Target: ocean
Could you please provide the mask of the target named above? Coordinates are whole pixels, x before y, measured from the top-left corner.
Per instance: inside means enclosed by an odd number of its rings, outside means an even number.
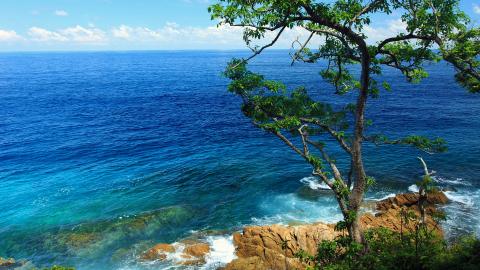
[[[342,218],[331,193],[320,189],[308,166],[278,139],[254,127],[240,111],[240,100],[226,90],[228,82],[221,74],[230,58],[248,56],[247,51],[151,51],[145,52],[72,52],[0,53],[0,256],[27,260],[38,266],[57,264],[74,266],[80,269],[162,269],[175,266],[170,263],[145,263],[138,260],[138,254],[157,243],[173,243],[191,237],[210,241],[215,251],[208,259],[206,269],[221,265],[233,257],[230,234],[246,225],[281,223],[287,224],[318,221],[334,222]],[[416,156],[422,156],[436,173],[434,178],[439,186],[453,189],[447,193],[452,202],[445,207],[449,219],[444,224],[448,237],[480,232],[480,95],[469,94],[454,82],[452,66],[440,63],[426,66],[431,76],[418,84],[410,84],[395,70],[386,69],[382,78],[391,83],[392,92],[382,91],[378,99],[369,99],[367,116],[374,121],[367,133],[383,133],[395,139],[412,134],[443,137],[448,142],[449,152],[431,155],[405,146],[365,146],[365,165],[368,174],[376,177],[377,183],[367,194],[368,199],[377,200],[398,192],[413,190],[423,171]],[[322,81],[318,73],[325,63],[290,65],[288,51],[272,50],[257,57],[251,64],[252,70],[259,71],[268,78],[281,80],[291,88],[303,86],[318,99],[340,106],[354,96],[335,96],[331,86]],[[330,151],[340,164],[346,163],[333,143]]]

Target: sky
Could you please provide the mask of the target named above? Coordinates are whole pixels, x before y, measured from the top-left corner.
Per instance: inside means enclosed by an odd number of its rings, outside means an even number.
[[[217,21],[211,21],[207,9],[215,0],[41,0],[0,0],[0,51],[75,51],[92,50],[96,51],[107,50],[199,50],[212,49],[219,50],[242,49],[246,48],[242,40],[242,29],[225,26],[217,27]],[[404,26],[397,14],[377,17],[374,23],[366,28],[366,32],[372,42],[376,41],[399,32]],[[461,0],[461,7],[469,14],[474,24],[478,25],[480,21],[480,0]],[[292,40],[306,38],[306,33],[300,29],[292,29],[285,33],[283,38],[278,43],[277,48],[291,48]]]

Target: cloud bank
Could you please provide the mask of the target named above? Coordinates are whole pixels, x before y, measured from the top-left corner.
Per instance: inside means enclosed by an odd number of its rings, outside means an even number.
[[[201,27],[184,26],[171,22],[159,28],[152,28],[141,26],[120,25],[107,29],[102,29],[92,25],[85,26],[77,25],[61,29],[48,29],[36,26],[30,27],[23,36],[12,30],[0,30],[0,43],[15,43],[22,44],[24,48],[43,46],[46,50],[50,47],[57,48],[86,48],[93,49],[100,48],[123,49],[240,49],[246,48],[242,38],[243,29],[226,25]],[[383,27],[366,26],[364,32],[369,38],[369,42],[373,43],[404,31],[406,26],[400,19],[388,20]],[[309,33],[299,26],[285,31],[274,48],[290,48],[295,40],[303,41],[308,37]],[[268,42],[275,37],[275,33],[267,33],[265,40],[259,41],[258,46]],[[321,40],[317,38],[312,41],[312,46],[318,46]]]

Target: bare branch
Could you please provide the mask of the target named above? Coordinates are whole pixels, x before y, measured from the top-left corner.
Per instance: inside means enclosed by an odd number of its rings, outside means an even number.
[[[315,33],[313,32],[311,32],[309,36],[305,42],[301,45],[300,49],[296,52],[292,58],[292,62],[291,65],[293,65],[295,61],[299,58],[300,54],[305,48],[311,40]],[[293,45],[292,43],[292,47],[293,49]]]
[[[306,127],[308,127],[308,125],[304,124],[298,130],[299,133],[301,137],[303,145],[304,153],[305,156],[308,156],[309,154],[309,152],[307,142],[307,136],[308,134],[302,130]]]

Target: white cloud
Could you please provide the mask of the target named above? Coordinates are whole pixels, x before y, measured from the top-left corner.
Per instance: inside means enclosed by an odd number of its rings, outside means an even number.
[[[377,42],[396,35],[406,32],[406,28],[407,26],[405,22],[404,22],[400,19],[396,19],[394,20],[390,20],[386,22],[386,27],[379,27],[365,26],[364,28],[364,32],[367,36],[369,42]]]
[[[83,43],[101,43],[106,41],[106,37],[104,32],[101,30],[95,27],[85,28],[79,25],[76,25],[78,26],[68,28],[61,30],[60,31],[61,34],[69,40],[71,41]]]
[[[159,28],[152,28],[141,26],[120,25],[107,31],[99,28],[92,24],[85,26],[78,25],[62,29],[54,30],[37,27],[32,27],[27,31],[28,39],[23,39],[14,31],[0,30],[0,41],[21,39],[44,44],[30,45],[33,49],[36,46],[58,48],[66,47],[68,43],[68,48],[84,48],[81,46],[106,46],[111,49],[247,49],[243,40],[243,28],[226,25],[201,27],[183,26],[176,23],[170,22]],[[373,43],[398,34],[405,31],[406,25],[399,19],[393,19],[385,22],[383,27],[365,26],[364,32],[368,37],[368,42]],[[273,48],[291,49],[293,41],[299,40],[295,44],[296,48],[309,36],[309,32],[299,26],[291,29],[286,29]],[[276,32],[267,32],[264,39],[253,42],[261,46],[266,44],[275,38]],[[316,36],[310,43],[310,47],[317,47],[324,39]]]
[[[243,33],[243,29],[239,27],[234,27],[226,25],[203,27],[194,27],[188,26],[184,27],[175,23],[169,22],[162,27],[157,29],[153,29],[146,27],[134,27],[126,25],[121,25],[110,30],[115,39],[127,41],[133,44],[138,44],[147,43],[152,45],[156,45],[161,48],[178,49],[212,48],[225,49],[233,49],[246,48],[242,38]],[[305,30],[299,27],[296,27],[285,31],[275,47],[280,48],[290,48],[292,41],[298,37],[305,38],[309,35]],[[266,38],[274,38],[275,33],[267,33]]]
[[[0,42],[13,41],[17,41],[22,39],[22,37],[15,32],[16,31],[10,30],[6,30],[0,29]]]
[[[28,34],[31,38],[32,40],[37,41],[42,41],[40,42],[47,41],[67,41],[68,39],[59,33],[52,31],[47,30],[43,28],[35,27],[31,27],[28,32]]]
[[[57,16],[60,16],[65,17],[63,16],[68,16],[68,13],[64,10],[57,10],[53,13]]]
[[[56,31],[52,31],[45,29],[37,27],[31,27],[28,33],[32,40],[42,42],[50,41],[59,42],[66,42],[89,43],[102,43],[106,41],[106,37],[104,32],[97,28],[93,27],[85,28],[78,25],[74,27],[71,27]]]
[[[473,9],[476,14],[480,14],[480,5],[476,4],[474,4]]]

